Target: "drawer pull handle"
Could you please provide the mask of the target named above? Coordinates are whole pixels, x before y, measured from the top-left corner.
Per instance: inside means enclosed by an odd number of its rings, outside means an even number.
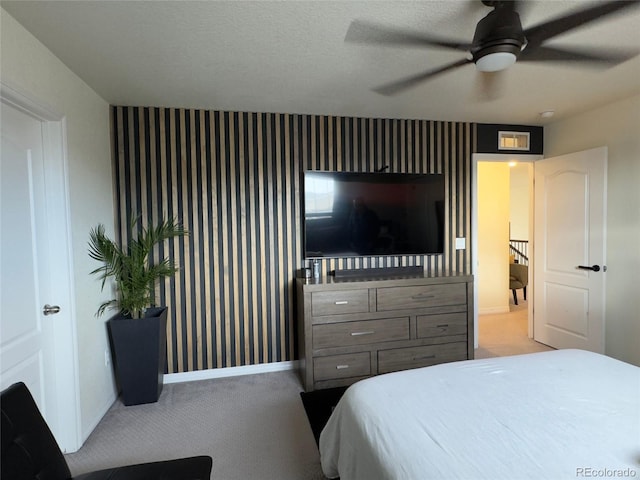
[[[434,354],[432,355],[419,356],[415,356],[414,355],[413,360],[420,360],[433,359],[437,356]]]
[[[337,301],[336,300],[335,305],[347,305],[348,303],[349,302],[345,300],[343,301]]]
[[[419,294],[411,297],[412,300],[423,300],[435,298],[435,295]]]
[[[441,324],[436,326],[438,327],[436,328],[446,328],[450,325],[448,324]]]
[[[349,368],[349,365],[341,364],[342,365],[338,365],[337,364],[336,369],[341,370],[341,369],[345,369]]]
[[[363,331],[361,332],[351,332],[350,336],[355,336],[370,335],[375,333],[375,331]]]

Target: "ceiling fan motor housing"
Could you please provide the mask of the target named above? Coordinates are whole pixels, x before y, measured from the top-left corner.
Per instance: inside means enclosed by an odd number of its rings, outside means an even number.
[[[475,62],[489,54],[498,53],[508,53],[518,57],[526,41],[518,13],[514,10],[510,8],[496,8],[482,19],[477,25],[470,51]]]

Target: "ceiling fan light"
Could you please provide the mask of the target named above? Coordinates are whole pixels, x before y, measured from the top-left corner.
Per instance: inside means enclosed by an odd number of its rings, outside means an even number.
[[[515,63],[517,58],[515,54],[508,52],[493,52],[481,57],[476,60],[475,64],[478,71],[485,72],[494,72],[503,70],[509,67]]]

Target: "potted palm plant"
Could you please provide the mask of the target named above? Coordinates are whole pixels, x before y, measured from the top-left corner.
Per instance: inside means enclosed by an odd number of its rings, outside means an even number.
[[[116,378],[122,393],[122,400],[125,405],[132,405],[156,402],[162,390],[166,353],[166,333],[167,307],[155,307],[155,287],[160,279],[173,275],[178,269],[168,257],[154,262],[151,257],[156,246],[171,238],[188,234],[174,219],[162,220],[157,226],[148,228],[137,227],[140,216],[134,218],[130,225],[127,245],[120,246],[106,235],[104,225],[100,225],[90,230],[89,257],[103,264],[90,273],[100,276],[103,290],[109,278],[115,281],[116,297],[100,305],[96,315],[101,316],[107,309],[115,309],[119,312],[107,322]]]

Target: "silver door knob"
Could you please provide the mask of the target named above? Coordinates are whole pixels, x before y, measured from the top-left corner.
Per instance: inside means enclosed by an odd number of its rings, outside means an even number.
[[[51,315],[56,314],[60,312],[60,307],[56,305],[53,305],[45,304],[43,308],[43,314],[46,315]]]

